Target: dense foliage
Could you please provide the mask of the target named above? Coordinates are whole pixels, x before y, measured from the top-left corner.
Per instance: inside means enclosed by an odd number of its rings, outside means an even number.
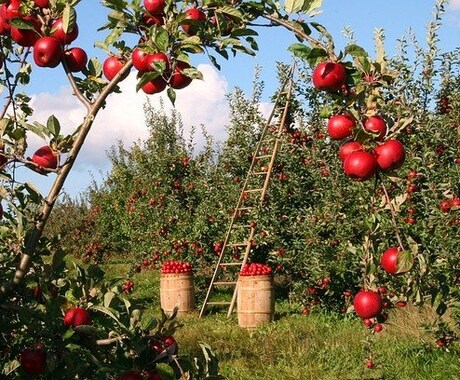
[[[137,77],[137,90],[150,94],[166,91],[173,104],[178,92],[200,76],[189,56],[205,52],[215,66],[219,66],[213,53],[227,58],[236,53],[256,54],[257,46],[256,25],[281,26],[295,34],[299,41],[289,48],[299,62],[294,97],[273,174],[267,200],[250,216],[258,232],[252,244],[251,260],[270,264],[285,295],[307,308],[317,306],[336,311],[352,311],[353,296],[362,290],[372,295],[379,309],[407,302],[432,302],[439,315],[459,320],[459,262],[457,250],[459,201],[459,51],[444,54],[437,49],[437,32],[446,1],[436,1],[434,22],[429,25],[426,49],[402,39],[400,54],[390,59],[384,52],[382,31],[375,33],[376,55],[372,57],[352,39],[339,52],[324,26],[297,18],[298,12],[313,16],[321,1],[286,1],[283,8],[273,1],[204,1],[195,3],[154,0],[107,0],[101,3],[108,11],[105,40],[96,44],[108,54],[103,63],[72,44],[78,36],[77,0],[0,0],[1,83],[7,90],[0,123],[2,221],[0,231],[0,354],[2,375],[12,378],[39,376],[50,378],[220,378],[216,359],[208,346],[202,343],[199,358],[179,353],[173,335],[179,325],[174,318],[161,315],[158,320],[144,315],[129,295],[135,285],[129,276],[135,271],[159,268],[161,262],[179,260],[192,262],[200,292],[205,289],[217,256],[221,252],[223,235],[265,121],[258,110],[264,86],[256,79],[252,99],[237,90],[229,96],[230,117],[227,140],[218,147],[204,129],[205,145],[196,148],[194,136],[185,140],[179,115],[146,105],[145,110],[149,139],[126,148],[122,141],[108,153],[113,167],[105,182],[90,189],[82,201],[66,200],[54,207],[68,175],[100,109],[105,108],[107,97],[119,91],[118,85],[134,66]],[[71,133],[63,136],[58,118],[52,115],[44,122],[33,121],[29,94],[21,92],[38,70],[62,65],[73,93],[87,112]],[[19,169],[56,178],[45,197],[31,182],[18,180]],[[125,278],[109,278],[97,264],[109,257],[132,265]],[[396,246],[398,275],[388,274],[379,266],[382,252]],[[442,319],[433,329],[446,348],[457,338],[452,326]],[[347,137],[361,146],[341,163],[338,155],[341,137]],[[351,124],[332,133],[327,119],[343,115]],[[27,152],[28,140],[33,134],[45,144],[35,152]],[[388,151],[387,141],[396,141],[399,157]],[[65,258],[69,252],[84,260],[80,266]],[[286,67],[280,64],[280,77],[286,76]]]

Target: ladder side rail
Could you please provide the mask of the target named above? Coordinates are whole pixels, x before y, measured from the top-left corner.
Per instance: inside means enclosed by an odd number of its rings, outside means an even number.
[[[285,125],[287,116],[289,109],[289,103],[291,98],[292,88],[292,82],[291,80],[287,94],[285,106],[284,107],[282,116],[279,123],[278,130],[273,149],[272,154],[269,165],[269,169],[267,172],[260,196],[260,204],[262,204],[266,194],[271,176],[271,168],[273,167],[279,148],[281,135]]]

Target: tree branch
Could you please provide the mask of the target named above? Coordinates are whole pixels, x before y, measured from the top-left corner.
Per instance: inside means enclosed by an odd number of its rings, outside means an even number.
[[[5,284],[0,287],[0,300],[10,293],[16,286],[20,284],[29,270],[33,256],[55,203],[68,175],[71,170],[78,155],[92,126],[97,114],[104,104],[107,98],[132,67],[131,58],[100,94],[95,101],[90,107],[78,134],[76,136],[65,165],[61,167],[45,201],[42,210],[34,228],[25,244],[24,251],[11,282]]]

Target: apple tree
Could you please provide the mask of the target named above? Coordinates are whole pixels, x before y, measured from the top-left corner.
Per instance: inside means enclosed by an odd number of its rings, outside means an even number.
[[[164,318],[157,322],[141,317],[138,310],[131,305],[116,283],[104,283],[104,275],[97,266],[66,268],[65,253],[56,242],[57,237],[45,238],[43,232],[58,197],[100,109],[105,107],[107,97],[118,90],[118,83],[126,78],[133,65],[138,75],[137,89],[152,94],[166,90],[173,103],[177,92],[202,75],[191,65],[190,54],[207,53],[211,61],[218,66],[214,52],[225,58],[238,52],[255,55],[257,34],[250,24],[260,18],[289,29],[299,37],[318,48],[322,43],[310,37],[310,27],[305,23],[293,20],[273,2],[201,2],[192,6],[188,3],[111,0],[102,2],[108,10],[108,21],[101,28],[108,31],[106,39],[96,45],[107,52],[107,58],[101,63],[74,44],[78,37],[77,0],[2,0],[0,4],[0,27],[2,55],[2,84],[7,94],[1,120],[2,142],[2,242],[0,295],[3,375],[19,378],[24,375],[60,377],[116,376],[124,371],[130,371],[118,378],[159,377],[156,363],[166,360],[179,378],[187,371],[201,377],[215,368],[180,365],[174,340],[161,340],[174,331],[175,322]],[[59,121],[53,114],[46,120],[34,121],[29,96],[21,89],[26,88],[32,74],[62,66],[74,95],[86,110],[84,120],[69,134],[63,134]],[[17,174],[23,169],[56,178],[47,195],[42,195],[30,181],[20,180]],[[286,2],[287,12],[311,12],[321,3],[307,1],[303,3]],[[28,140],[32,134],[43,140],[43,146],[34,153],[27,152]],[[81,363],[74,362],[75,352],[83,359]],[[314,28],[323,34],[323,29],[315,23]]]

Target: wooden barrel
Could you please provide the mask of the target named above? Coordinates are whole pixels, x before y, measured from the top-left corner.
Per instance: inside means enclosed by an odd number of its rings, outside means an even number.
[[[179,316],[191,313],[195,310],[195,297],[193,277],[193,273],[181,273],[177,274],[161,274],[160,279],[160,301],[161,307],[165,312],[167,314],[171,314],[175,306],[178,305],[178,311],[177,315]]]
[[[273,279],[273,275],[256,275],[254,276],[239,276],[237,287],[237,303],[238,325],[244,328],[253,329],[264,323],[270,322],[273,320],[275,305]]]

